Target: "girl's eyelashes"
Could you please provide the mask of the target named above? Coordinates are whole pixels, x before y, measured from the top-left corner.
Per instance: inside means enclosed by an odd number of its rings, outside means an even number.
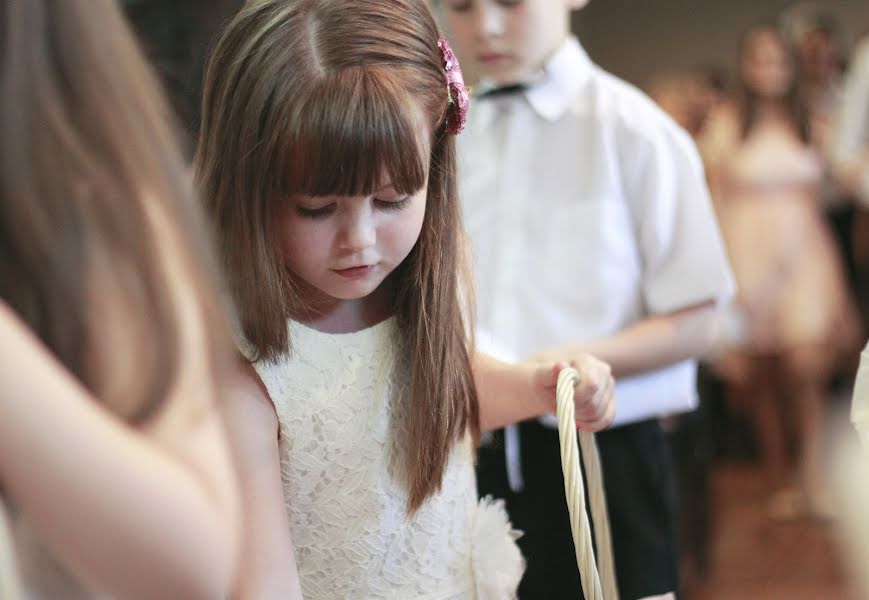
[[[406,196],[401,198],[384,200],[385,199],[374,199],[376,206],[386,210],[400,210],[406,207],[410,200],[410,196]]]
[[[471,2],[466,0],[464,1],[456,1],[447,3],[449,10],[460,13],[468,11],[471,7]]]
[[[295,209],[297,214],[302,217],[314,219],[320,218],[324,218],[332,214],[336,209],[337,203],[331,203],[320,207],[308,207],[296,204]],[[404,196],[404,197],[392,199],[382,199],[374,198],[373,201],[376,207],[383,210],[392,211],[400,210],[408,206],[410,200],[410,196]]]
[[[296,205],[296,211],[299,216],[310,218],[321,218],[330,215],[335,209],[336,205],[334,203],[316,208],[312,208]]]
[[[450,11],[458,13],[467,12],[473,7],[473,0],[457,0],[452,2],[447,2],[447,6]],[[498,0],[497,4],[506,8],[512,8],[522,4],[523,0]]]

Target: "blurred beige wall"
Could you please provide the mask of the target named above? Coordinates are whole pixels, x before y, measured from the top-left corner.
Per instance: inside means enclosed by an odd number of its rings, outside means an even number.
[[[698,65],[711,63],[723,66],[732,74],[737,43],[743,31],[753,24],[774,19],[783,9],[793,4],[792,0],[592,0],[588,6],[574,15],[574,28],[593,59],[606,69],[638,85],[643,85],[655,74],[694,67]],[[853,38],[869,32],[869,0],[819,0],[819,4],[839,14]]]

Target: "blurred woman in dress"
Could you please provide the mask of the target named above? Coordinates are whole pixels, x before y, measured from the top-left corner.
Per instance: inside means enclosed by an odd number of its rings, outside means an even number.
[[[789,517],[826,512],[821,483],[821,463],[825,392],[834,366],[843,349],[852,346],[858,334],[836,249],[823,217],[818,197],[824,170],[821,157],[813,146],[810,113],[797,89],[793,58],[777,29],[763,25],[748,31],[739,49],[739,87],[733,101],[725,103],[713,113],[700,141],[720,222],[738,284],[738,298],[726,322],[730,347],[718,358],[717,367],[729,385],[731,401],[751,413],[762,458],[775,490],[770,506],[773,516]],[[788,432],[789,420],[796,426],[797,455],[796,470],[790,464]]]

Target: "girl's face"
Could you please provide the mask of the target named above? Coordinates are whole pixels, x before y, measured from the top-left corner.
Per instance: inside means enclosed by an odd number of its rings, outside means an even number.
[[[557,50],[568,34],[570,10],[582,7],[589,0],[442,0],[445,22],[462,60],[467,62],[470,71],[500,84],[510,84],[526,82],[534,77],[552,53]]]
[[[763,98],[768,99],[780,99],[786,95],[791,85],[793,77],[793,67],[789,56],[779,36],[772,31],[760,30],[750,36],[746,43],[741,62],[741,68],[743,79],[748,88]]]
[[[412,195],[399,195],[386,180],[380,189],[372,195],[351,197],[337,196],[322,197],[304,196],[291,197],[280,219],[282,251],[288,268],[301,283],[302,300],[313,305],[324,302],[362,300],[372,294],[408,255],[416,243],[421,231],[425,213],[427,185]]]

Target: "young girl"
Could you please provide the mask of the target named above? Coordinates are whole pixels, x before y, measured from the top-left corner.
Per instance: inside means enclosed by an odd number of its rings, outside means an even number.
[[[197,176],[217,228],[249,360],[246,381],[233,390],[229,416],[246,497],[247,538],[239,592],[242,597],[291,597],[303,591],[306,598],[504,598],[513,595],[523,567],[501,507],[476,499],[472,452],[480,431],[554,410],[553,365],[508,367],[486,357],[469,355],[459,276],[461,232],[454,177],[454,136],[461,128],[468,99],[455,61],[423,0],[262,0],[249,3],[226,28],[207,69]],[[596,431],[613,420],[613,392],[608,367],[584,355],[575,361],[585,380],[576,391],[580,425]]]
[[[238,513],[229,452],[216,412],[216,374],[226,371],[231,339],[223,319],[183,166],[165,118],[166,107],[113,2],[106,0],[12,0],[4,2],[0,22],[0,269],[0,505],[10,506],[14,544],[23,587],[13,598],[218,598],[225,594],[234,574]],[[4,584],[12,578],[0,572]]]
[[[785,438],[785,414],[779,404],[785,395],[793,396],[800,427],[801,457],[798,485],[777,490],[769,507],[774,516],[791,517],[824,510],[821,493],[824,391],[838,354],[854,342],[857,329],[847,295],[840,261],[819,209],[818,192],[823,172],[822,160],[810,145],[811,133],[808,111],[797,91],[791,57],[779,33],[771,27],[757,27],[747,32],[740,50],[741,89],[736,102],[725,104],[712,117],[704,138],[700,140],[724,236],[739,289],[735,323],[743,323],[744,336],[719,363],[736,400],[751,408],[766,464],[776,487],[786,482],[788,444]]]

